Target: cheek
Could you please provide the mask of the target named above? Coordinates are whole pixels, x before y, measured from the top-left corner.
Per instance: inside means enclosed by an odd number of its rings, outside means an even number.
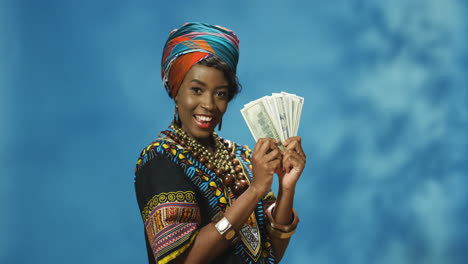
[[[227,101],[220,101],[217,105],[218,108],[220,112],[224,114],[225,113],[227,109],[228,103]]]
[[[188,97],[187,98],[179,103],[179,107],[183,107],[185,111],[191,111],[195,108],[197,104],[196,103],[192,98]]]

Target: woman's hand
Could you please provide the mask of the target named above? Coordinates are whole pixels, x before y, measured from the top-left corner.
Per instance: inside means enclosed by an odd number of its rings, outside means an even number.
[[[273,176],[274,172],[280,168],[281,164],[281,152],[277,145],[278,141],[272,138],[262,138],[257,141],[251,158],[252,166],[253,180],[250,187],[251,187],[263,194],[270,190],[273,180]]]
[[[279,184],[281,189],[286,190],[294,190],[297,182],[305,167],[306,157],[301,145],[301,138],[297,136],[287,139],[283,144],[285,147],[282,158],[282,168],[276,171],[279,177]]]

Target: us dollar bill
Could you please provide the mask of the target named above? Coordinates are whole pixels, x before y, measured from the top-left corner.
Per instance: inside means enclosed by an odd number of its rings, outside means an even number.
[[[261,101],[254,101],[244,107],[241,111],[243,116],[246,121],[247,125],[253,136],[256,141],[261,138],[266,138],[268,137],[273,138],[281,142],[282,141],[272,118],[269,114],[264,103]],[[282,148],[282,144],[280,143],[280,144]]]
[[[264,96],[245,105],[241,112],[255,140],[266,137],[276,138],[281,143],[283,142],[290,137],[297,135],[304,99],[301,97],[294,94],[290,94],[285,92],[274,93],[270,96]],[[283,148],[282,143],[280,147]]]

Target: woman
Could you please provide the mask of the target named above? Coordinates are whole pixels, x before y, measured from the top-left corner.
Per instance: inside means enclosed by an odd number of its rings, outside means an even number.
[[[162,75],[166,90],[175,103],[175,115],[169,130],[161,132],[159,138],[144,149],[137,162],[135,185],[138,202],[144,222],[149,263],[279,263],[299,220],[293,208],[293,202],[295,186],[304,168],[306,160],[299,137],[291,137],[284,142],[285,150],[281,151],[277,146],[278,142],[270,138],[259,139],[256,144],[253,153],[246,147],[220,137],[213,131],[217,125],[221,129],[222,119],[229,102],[239,91],[236,75],[239,41],[233,32],[223,27],[200,23],[187,23],[179,29],[172,31],[165,46],[162,61]],[[270,191],[275,171],[279,178],[278,199]]]

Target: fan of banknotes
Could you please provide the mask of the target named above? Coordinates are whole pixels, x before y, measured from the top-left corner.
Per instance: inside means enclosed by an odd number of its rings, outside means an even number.
[[[256,142],[259,138],[270,137],[283,142],[289,137],[296,136],[298,131],[304,98],[294,94],[290,94],[285,92],[274,93],[270,96],[265,96],[249,103],[245,105],[241,112]]]

